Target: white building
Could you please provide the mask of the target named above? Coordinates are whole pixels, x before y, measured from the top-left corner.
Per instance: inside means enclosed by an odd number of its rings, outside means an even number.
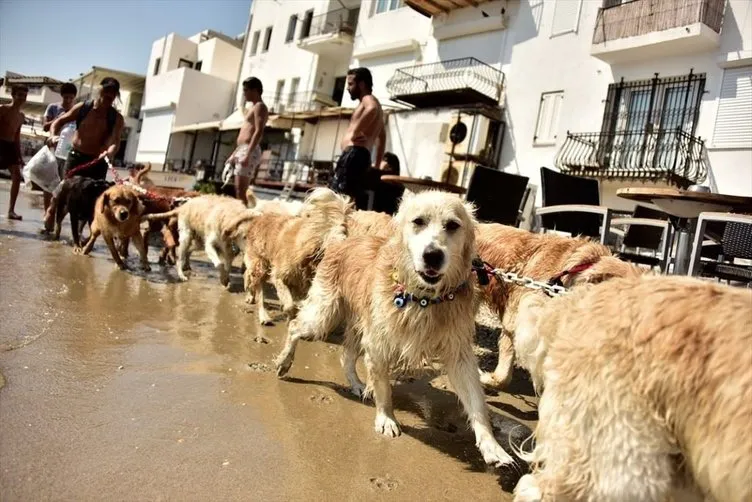
[[[124,117],[124,128],[121,135],[121,145],[114,160],[116,165],[123,165],[136,162],[136,151],[139,140],[139,118],[144,92],[145,76],[112,69],[94,66],[91,70],[71,82],[78,88],[77,102],[95,98],[101,81],[107,77],[115,78],[120,84],[120,98],[116,100],[114,106]]]
[[[234,109],[235,91],[242,54],[242,41],[211,30],[205,30],[187,39],[173,33],[154,42],[147,70],[145,98],[142,108],[141,136],[136,155],[136,161],[140,163],[150,162],[156,167],[170,163],[174,168],[181,169],[193,164],[195,160],[216,158],[222,142],[219,133],[219,124]]]
[[[330,97],[339,106],[340,87],[348,67],[367,66],[373,73],[375,94],[389,111],[387,148],[400,158],[403,175],[446,179],[467,186],[474,165],[480,164],[528,176],[533,187],[539,185],[539,168],[544,166],[601,180],[602,203],[627,209],[633,205],[613,195],[616,188],[645,182],[684,185],[700,182],[728,194],[752,194],[752,30],[752,3],[747,0],[557,0],[369,0],[346,2],[304,0],[293,2],[254,2],[241,77],[258,76],[266,86],[265,99],[280,117],[293,118],[281,105],[302,90]],[[306,164],[330,163],[339,153],[338,140],[344,131],[347,112],[319,107],[318,113],[306,114],[306,124],[280,124],[292,128],[284,139],[294,145],[277,155]],[[467,138],[452,151],[449,131],[459,119],[468,126]],[[346,94],[340,101],[344,108],[355,106]],[[358,11],[357,19],[343,14]]]
[[[21,127],[22,147],[24,157],[29,158],[41,147],[47,135],[43,131],[43,117],[48,105],[54,103],[61,102],[62,98],[58,92],[60,86],[63,82],[53,78],[41,76],[26,76],[13,72],[6,72],[0,87],[0,104],[8,104],[12,101],[11,88],[13,84],[22,84],[28,87],[27,101],[22,110],[26,117],[26,123]]]

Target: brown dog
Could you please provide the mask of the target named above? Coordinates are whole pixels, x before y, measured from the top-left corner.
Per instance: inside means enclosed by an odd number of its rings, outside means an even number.
[[[494,268],[545,282],[560,275],[562,286],[569,287],[584,283],[596,283],[615,277],[639,275],[643,272],[637,267],[613,257],[609,249],[599,243],[582,238],[563,237],[552,234],[538,234],[499,224],[479,224],[476,231],[477,250],[480,257]],[[501,388],[507,385],[512,375],[512,366],[515,360],[515,354],[526,353],[517,344],[526,342],[514,338],[521,303],[527,296],[541,294],[531,289],[493,279],[489,285],[481,289],[481,297],[500,318],[502,325],[502,332],[499,339],[499,359],[495,372],[482,375],[483,384]]]
[[[98,236],[102,235],[109,249],[114,260],[121,269],[127,269],[115,245],[114,237],[122,241],[132,238],[139,251],[143,270],[149,271],[150,267],[148,262],[146,249],[143,238],[140,232],[140,220],[145,209],[137,191],[127,185],[116,185],[106,190],[96,201],[93,222],[91,226],[91,235],[82,252],[85,256],[90,253]]]

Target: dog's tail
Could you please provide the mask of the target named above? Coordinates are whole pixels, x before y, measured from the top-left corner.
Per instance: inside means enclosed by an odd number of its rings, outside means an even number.
[[[142,219],[146,221],[155,221],[168,219],[174,216],[178,215],[178,214],[183,206],[181,206],[167,212],[161,213],[157,213],[145,215]]]
[[[321,240],[321,251],[325,250],[331,244],[344,240],[347,236],[347,217],[354,209],[349,197],[338,194],[327,188],[320,187],[315,189],[306,197],[301,215],[309,220],[308,229],[313,237]]]
[[[151,163],[146,163],[148,164],[141,169],[140,169],[135,176],[134,180],[136,185],[141,185],[142,178],[149,172],[151,171]]]

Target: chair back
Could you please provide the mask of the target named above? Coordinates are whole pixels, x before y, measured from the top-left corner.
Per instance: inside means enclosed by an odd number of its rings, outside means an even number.
[[[564,174],[541,166],[540,172],[541,176],[542,200],[543,207],[562,205],[600,205],[599,185],[597,180]],[[570,233],[574,236],[581,235],[600,238],[601,217],[597,214],[579,213],[561,213],[561,214],[541,215],[541,224],[543,228]]]
[[[654,250],[658,251],[661,247],[663,232],[661,228],[642,225],[629,225],[624,235],[623,246],[630,248],[640,248]],[[661,211],[644,206],[637,205],[632,215],[635,218],[641,218],[668,221],[669,215]]]
[[[528,183],[529,178],[481,166],[475,166],[465,200],[473,203],[476,207],[476,216],[478,221],[498,223],[517,227],[520,219],[520,208]]]

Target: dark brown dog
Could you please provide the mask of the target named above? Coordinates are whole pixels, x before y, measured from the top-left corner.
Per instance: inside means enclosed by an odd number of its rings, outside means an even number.
[[[127,268],[120,255],[114,241],[115,237],[125,244],[132,238],[139,252],[143,270],[150,271],[145,243],[140,231],[140,224],[145,208],[135,189],[125,185],[115,185],[104,192],[97,200],[94,213],[94,218],[91,228],[91,235],[83,251],[83,255],[88,255],[91,251],[98,236],[102,235],[109,249],[114,260],[121,269]]]

